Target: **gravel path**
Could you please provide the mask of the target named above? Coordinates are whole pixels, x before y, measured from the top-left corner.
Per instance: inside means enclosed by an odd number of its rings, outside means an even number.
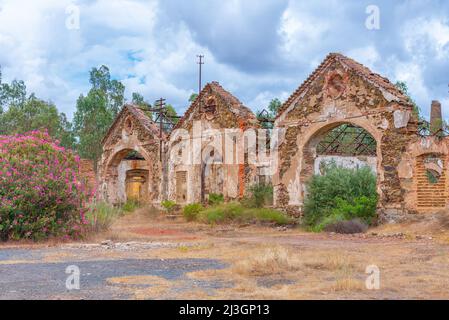
[[[80,261],[74,260],[54,263],[38,262],[39,258],[55,249],[24,250],[20,249],[0,249],[0,299],[123,299],[132,298],[122,285],[107,283],[106,279],[115,277],[138,276],[155,276],[170,281],[177,281],[174,290],[186,290],[197,288],[207,291],[222,287],[221,283],[194,280],[187,278],[184,273],[206,269],[223,269],[225,265],[215,260],[209,259],[127,259]],[[76,265],[80,271],[80,290],[67,290],[66,281],[70,274],[66,274],[66,267]],[[142,285],[134,284],[134,286],[152,286],[147,283]]]

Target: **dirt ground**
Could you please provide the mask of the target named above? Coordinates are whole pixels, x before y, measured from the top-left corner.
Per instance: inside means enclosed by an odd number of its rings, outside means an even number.
[[[297,228],[281,228],[270,226],[240,226],[236,225],[214,226],[185,222],[181,217],[169,218],[153,209],[142,208],[119,219],[109,231],[75,243],[51,243],[37,244],[25,243],[0,245],[0,297],[6,299],[93,299],[97,298],[112,299],[449,299],[449,225],[446,213],[406,224],[386,225],[371,229],[364,235],[313,234]],[[81,282],[86,279],[80,291],[67,291],[62,284],[66,276],[54,276],[53,270],[59,270],[69,264],[82,264]],[[11,272],[22,278],[29,276],[30,281],[26,285],[11,279]],[[33,273],[41,274],[40,287],[33,291]],[[55,287],[49,287],[48,281],[55,281]]]

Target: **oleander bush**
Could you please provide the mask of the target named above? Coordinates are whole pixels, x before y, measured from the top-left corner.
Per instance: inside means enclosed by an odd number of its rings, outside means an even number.
[[[76,238],[82,236],[83,228],[87,223],[85,217],[85,205],[88,197],[85,186],[79,173],[79,159],[76,155],[60,146],[58,141],[53,141],[47,132],[35,131],[26,134],[11,136],[0,136],[0,240],[5,241],[9,240],[28,239],[38,240],[53,237]]]

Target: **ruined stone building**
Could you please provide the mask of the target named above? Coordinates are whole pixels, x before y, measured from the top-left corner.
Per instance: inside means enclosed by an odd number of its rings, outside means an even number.
[[[98,168],[99,183],[98,194],[101,199],[113,204],[123,203],[131,199],[151,203],[156,203],[163,200],[162,187],[162,165],[160,151],[160,144],[166,140],[166,135],[162,132],[162,138],[158,128],[151,119],[149,114],[137,106],[125,105],[110,128],[102,142],[103,151]]]
[[[259,125],[256,117],[250,109],[246,107],[236,98],[224,89],[215,81],[206,85],[199,96],[194,101],[174,128],[167,146],[169,158],[168,165],[168,189],[167,198],[182,204],[204,201],[210,193],[223,194],[225,199],[236,199],[243,196],[245,192],[245,187],[254,181],[255,168],[251,168],[248,163],[239,163],[235,158],[230,161],[225,161],[226,147],[236,148],[240,129],[244,131],[249,128],[255,128]],[[232,155],[237,156],[239,150],[231,150]],[[225,136],[225,129],[230,133]],[[232,129],[236,129],[233,135]]]
[[[221,194],[227,199],[236,199],[243,196],[246,186],[254,182],[256,168],[252,168],[248,163],[239,164],[238,160],[224,162],[225,146],[237,145],[236,141],[225,141],[224,130],[232,131],[228,136],[233,137],[232,128],[236,129],[235,138],[241,140],[237,131],[258,127],[256,116],[236,98],[224,89],[216,82],[208,83],[167,137],[164,133],[160,138],[158,127],[141,108],[131,105],[126,105],[117,117],[103,141],[103,154],[99,164],[100,197],[111,203],[118,204],[130,199],[154,203],[159,203],[163,200],[172,200],[182,204],[205,201],[210,193]],[[163,152],[160,154],[161,143]],[[237,150],[233,153],[237,156]],[[244,156],[244,152],[239,153]]]
[[[319,164],[323,159],[333,157],[339,164],[354,166],[364,162],[371,166],[377,174],[377,189],[379,196],[378,211],[382,220],[387,221],[404,219],[407,214],[441,209],[448,206],[447,176],[448,139],[435,134],[427,136],[420,135],[418,129],[418,117],[409,98],[387,79],[373,72],[355,61],[340,54],[330,54],[289,98],[283,105],[277,116],[275,127],[285,128],[285,136],[279,147],[280,166],[273,178],[275,190],[275,205],[296,212],[300,211],[307,191],[306,182],[315,173],[319,173]],[[339,146],[326,138],[329,132],[337,132],[343,126],[346,131],[350,126],[354,137],[352,143],[358,143],[362,147],[353,149],[353,153],[336,152]],[[441,119],[441,109],[437,110],[434,103],[435,117]],[[434,120],[434,133],[441,132]]]
[[[283,134],[277,143],[279,164],[271,178],[274,188],[274,205],[293,214],[300,214],[307,191],[306,183],[313,174],[320,174],[323,165],[330,160],[347,167],[370,166],[377,176],[377,189],[379,196],[378,211],[383,221],[404,219],[408,214],[439,210],[448,207],[447,176],[449,138],[442,134],[441,107],[435,100],[432,104],[431,123],[428,132],[420,131],[418,118],[410,99],[388,80],[351,59],[340,54],[329,55],[284,103],[278,113],[274,126]],[[112,203],[121,203],[131,198],[156,204],[168,198],[182,204],[204,201],[210,193],[223,194],[226,199],[235,199],[243,196],[251,185],[261,180],[260,167],[249,162],[248,155],[256,151],[246,146],[243,131],[261,127],[255,115],[236,98],[216,82],[208,83],[171,132],[161,134],[158,127],[146,112],[137,106],[126,105],[120,113],[102,143],[103,153],[99,165],[100,197]],[[223,161],[231,148],[233,157],[240,157],[240,161]]]

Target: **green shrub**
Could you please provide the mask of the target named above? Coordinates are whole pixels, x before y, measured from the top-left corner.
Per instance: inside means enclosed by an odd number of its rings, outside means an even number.
[[[368,225],[361,220],[357,218],[356,219],[340,221],[328,225],[323,229],[328,232],[334,232],[336,233],[347,234],[364,233],[368,229]]]
[[[335,222],[357,218],[361,219],[365,223],[370,224],[375,217],[377,201],[378,199],[376,189],[376,177],[368,166],[358,169],[350,169],[336,166],[335,163],[330,163],[325,167],[323,175],[314,175],[309,182],[307,186],[308,193],[304,205],[304,223],[315,231],[321,231],[325,226]]]
[[[273,209],[263,208],[247,208],[238,202],[231,202],[223,204],[205,209],[195,215],[195,219],[196,219],[205,223],[216,224],[230,222],[248,223],[249,222],[273,222],[281,225],[291,223],[292,220],[279,211]]]
[[[208,197],[208,201],[209,205],[215,206],[220,204],[224,202],[224,198],[223,194],[220,194],[210,193]]]
[[[364,196],[360,196],[348,201],[340,198],[336,198],[336,207],[331,212],[336,215],[340,215],[344,217],[348,220],[352,219],[357,218],[369,225],[374,221],[377,204],[377,196],[368,197]]]
[[[286,215],[279,211],[274,209],[266,208],[254,208],[252,209],[248,209],[246,210],[247,216],[252,218],[257,221],[274,222],[280,225],[283,225],[288,224],[292,222],[292,219],[286,216]]]
[[[327,226],[335,224],[339,222],[344,221],[347,219],[345,215],[333,213],[331,214],[326,216],[322,218],[322,220],[318,223],[314,225],[310,226],[311,231],[316,232],[320,232],[326,229]]]
[[[122,210],[126,212],[131,212],[137,209],[140,205],[138,201],[133,200],[129,200],[122,205]]]
[[[243,200],[245,206],[252,208],[260,208],[266,205],[271,205],[273,201],[273,188],[271,184],[260,183],[252,186],[249,189],[251,195]]]
[[[230,202],[225,204],[221,204],[208,208],[201,212],[200,216],[200,220],[204,222],[213,224],[218,223],[225,221],[233,220],[237,217],[242,215],[244,208],[239,202]]]
[[[122,215],[123,215],[123,210],[115,207],[104,202],[97,202],[99,203],[92,204],[87,212],[85,217],[88,222],[88,226],[90,231],[94,232],[98,232],[107,230],[111,225],[115,219]]]
[[[176,210],[177,206],[178,207],[175,201],[169,200],[163,200],[161,204],[164,209],[169,213],[171,213]]]
[[[198,214],[204,209],[203,205],[199,203],[192,203],[194,204],[189,204],[184,207],[183,210],[183,214],[185,218],[189,221],[192,221],[196,219]]]

